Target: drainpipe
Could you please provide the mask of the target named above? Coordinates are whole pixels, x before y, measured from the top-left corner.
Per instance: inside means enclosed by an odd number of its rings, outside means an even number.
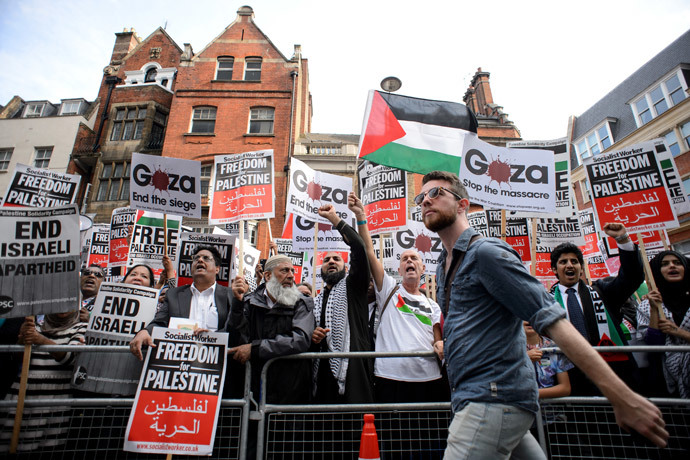
[[[288,173],[290,168],[292,155],[293,155],[293,140],[294,122],[295,102],[296,80],[298,76],[298,72],[294,70],[289,74],[292,78],[291,112],[290,117],[289,143],[288,148],[288,158],[287,163],[284,169],[286,176],[286,181],[285,196],[287,200],[289,186],[289,175]],[[286,211],[284,214],[284,221],[287,217]]]

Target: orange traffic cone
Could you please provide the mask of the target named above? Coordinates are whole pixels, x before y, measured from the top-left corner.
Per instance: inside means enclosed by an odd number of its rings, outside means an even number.
[[[380,456],[378,443],[378,439],[374,422],[374,414],[364,414],[364,424],[361,438],[359,456],[359,460],[380,460]]]

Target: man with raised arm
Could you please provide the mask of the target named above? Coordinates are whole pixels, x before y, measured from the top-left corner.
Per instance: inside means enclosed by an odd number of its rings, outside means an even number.
[[[506,243],[494,238],[477,238],[477,234],[469,225],[466,214],[469,204],[468,193],[455,174],[434,170],[423,177],[422,191],[414,200],[420,206],[425,227],[438,233],[444,247],[437,271],[438,292],[437,301],[448,310],[444,322],[444,349],[451,389],[451,403],[454,417],[449,429],[448,445],[445,455],[447,459],[482,458],[508,458],[511,454],[521,458],[545,458],[538,444],[528,431],[538,410],[536,380],[525,349],[526,344],[521,321],[528,321],[536,331],[552,338],[565,353],[599,388],[612,404],[618,424],[626,430],[634,429],[659,446],[665,446],[668,436],[660,410],[624,384],[584,338],[565,317],[565,311],[535,278],[531,277],[521,262],[519,255]]]
[[[423,295],[419,290],[421,277],[425,269],[425,265],[419,253],[411,248],[401,254],[398,272],[402,278],[402,283],[398,284],[393,277],[385,273],[382,263],[377,259],[368,229],[365,211],[362,202],[354,193],[349,193],[348,206],[354,214],[358,224],[358,231],[364,242],[375,287],[378,323],[375,346],[376,352],[435,351],[441,360],[443,356],[443,345],[440,326],[441,310],[437,303]],[[448,389],[442,378],[438,361],[434,357],[407,358],[381,358],[375,360],[375,394],[377,402],[383,403],[440,401],[447,400]]]
[[[350,249],[350,270],[348,275],[343,258],[336,252],[328,252],[323,259],[322,268],[323,288],[314,301],[314,315],[318,324],[312,336],[312,351],[331,352],[343,352],[372,351],[373,347],[369,338],[367,289],[369,281],[369,266],[363,242],[357,232],[337,215],[333,206],[329,204],[319,207],[318,214],[328,219],[339,232]],[[374,401],[373,392],[373,368],[371,358],[323,358],[314,361],[315,402],[320,404],[339,403],[370,403]]]

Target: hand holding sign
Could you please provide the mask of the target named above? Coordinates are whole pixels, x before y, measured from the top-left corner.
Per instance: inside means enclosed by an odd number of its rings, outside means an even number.
[[[134,338],[130,343],[130,352],[141,361],[143,361],[143,356],[141,351],[142,345],[147,345],[151,347],[156,347],[150,335],[146,329],[142,329],[142,330],[138,332]]]
[[[243,276],[238,275],[234,279],[231,286],[233,294],[235,298],[241,301],[244,295],[249,289],[249,285],[245,280]]]

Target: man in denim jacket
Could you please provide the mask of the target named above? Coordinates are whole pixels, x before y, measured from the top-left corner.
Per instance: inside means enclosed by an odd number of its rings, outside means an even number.
[[[448,445],[445,458],[508,458],[512,455],[516,458],[545,458],[535,439],[528,433],[537,412],[537,387],[530,361],[525,352],[526,344],[521,321],[529,321],[537,332],[551,337],[574,363],[588,375],[612,403],[618,424],[626,429],[634,429],[660,446],[665,446],[668,435],[659,409],[626,386],[611,370],[599,355],[565,318],[565,311],[524,268],[517,253],[508,245],[498,239],[486,238],[469,243],[476,232],[469,226],[465,211],[469,206],[468,193],[455,175],[438,170],[424,176],[422,192],[414,201],[421,206],[423,220],[427,228],[438,233],[444,247],[437,272],[438,292],[437,301],[446,314],[444,326],[444,348],[451,390],[451,400],[454,417],[449,429]],[[446,291],[446,273],[452,274],[449,292]],[[461,260],[456,270],[452,262]]]

